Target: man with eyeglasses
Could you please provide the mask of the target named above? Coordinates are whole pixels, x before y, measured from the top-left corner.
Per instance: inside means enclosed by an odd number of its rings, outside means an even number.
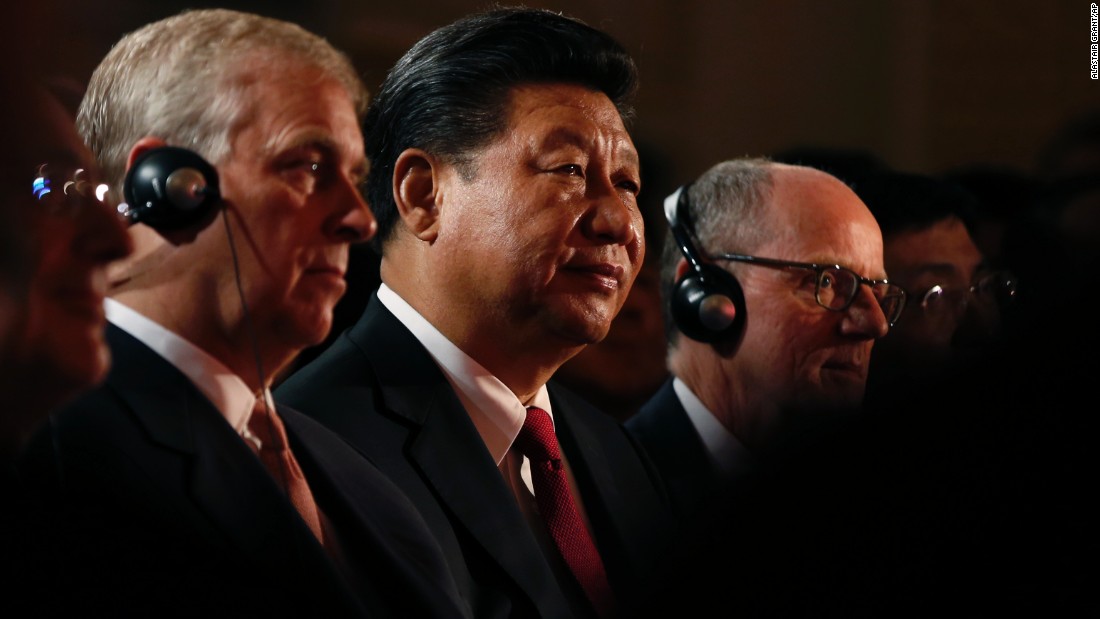
[[[0,315],[0,391],[6,399],[6,412],[0,415],[0,461],[10,464],[31,432],[41,425],[48,413],[104,380],[112,359],[104,338],[105,319],[101,309],[108,265],[130,253],[132,246],[112,205],[96,199],[97,165],[76,131],[74,122],[56,95],[28,75],[4,74],[0,79],[16,94],[7,104],[3,132],[7,146],[0,171],[3,195],[0,213],[3,241],[0,254],[9,261],[0,265],[0,306],[8,305],[11,313]]]
[[[691,513],[715,481],[744,471],[753,454],[767,447],[788,415],[823,409],[848,409],[861,404],[873,342],[885,334],[904,306],[905,294],[885,278],[879,227],[860,199],[837,178],[814,169],[744,158],[717,164],[686,189],[689,199],[680,203],[681,224],[690,217],[691,226],[679,226],[689,236],[698,259],[735,277],[744,296],[742,327],[703,342],[684,335],[678,322],[668,321],[669,350],[668,365],[674,377],[627,425],[628,430],[646,447],[669,486],[672,498],[682,516]],[[692,268],[677,238],[667,243],[662,265],[666,298]],[[685,469],[689,456],[697,462],[697,468]]]
[[[673,377],[625,426],[645,448],[668,490],[680,527],[674,535],[698,543],[716,533],[708,512],[753,478],[761,462],[803,421],[856,409],[862,402],[873,343],[886,334],[904,306],[906,294],[888,279],[883,265],[881,233],[870,211],[846,185],[833,176],[811,168],[781,164],[762,159],[737,159],[716,164],[665,205],[673,233],[666,243],[661,265],[669,344],[668,365]],[[694,325],[694,316],[680,317],[681,296],[691,297],[697,262],[705,285],[726,308]],[[670,558],[670,592],[687,585],[681,569],[692,560],[685,554]],[[684,596],[668,595],[669,604],[680,604]],[[673,548],[699,549],[699,545],[671,544]]]
[[[892,397],[923,387],[933,375],[951,372],[979,357],[1001,335],[1003,315],[1016,296],[1017,280],[1010,272],[994,269],[977,248],[970,231],[976,200],[960,186],[928,176],[890,171],[876,174],[853,187],[878,221],[883,234],[885,265],[893,280],[908,292],[909,301],[895,329],[874,348],[868,388],[872,397]]]
[[[39,77],[53,74],[37,62],[25,67],[22,60],[39,57],[36,47],[9,31],[9,24],[44,23],[23,17],[49,13],[44,5],[4,7],[4,36],[0,38],[0,84],[5,95],[0,114],[0,133],[4,147],[0,153],[0,391],[5,403],[0,415],[0,488],[4,497],[0,514],[0,569],[19,576],[0,583],[0,607],[6,616],[47,616],[42,599],[29,590],[27,574],[34,571],[54,575],[61,566],[51,560],[52,531],[30,528],[44,517],[26,496],[33,481],[24,478],[16,464],[28,437],[47,422],[48,415],[104,380],[112,358],[104,338],[103,287],[110,264],[131,252],[131,244],[111,204],[96,199],[97,164],[76,131],[74,120],[58,95]]]

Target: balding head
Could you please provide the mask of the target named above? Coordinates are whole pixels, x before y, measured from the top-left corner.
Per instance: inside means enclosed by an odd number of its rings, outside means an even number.
[[[732,273],[739,280],[746,300],[744,332],[738,340],[706,344],[682,337],[670,357],[670,367],[745,445],[757,445],[785,412],[852,408],[862,401],[872,343],[887,332],[887,320],[870,287],[860,284],[851,306],[839,311],[825,308],[816,299],[820,270],[718,260],[716,264]],[[846,185],[834,177],[812,168],[779,164],[763,160],[738,160],[717,165],[692,185],[692,214],[704,258],[726,254],[745,254],[761,258],[817,265],[840,265],[867,279],[884,279],[881,232],[869,210]],[[685,272],[687,263],[678,257],[676,274]]]

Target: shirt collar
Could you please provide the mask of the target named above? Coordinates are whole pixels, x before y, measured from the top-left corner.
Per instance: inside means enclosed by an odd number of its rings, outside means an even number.
[[[383,283],[377,293],[379,300],[418,340],[441,369],[462,403],[494,460],[499,466],[526,419],[526,407],[507,386],[448,339],[434,326],[395,292]],[[539,388],[531,404],[545,410],[553,418],[547,389],[544,385]]]
[[[750,465],[751,455],[735,436],[724,426],[717,419],[687,385],[677,377],[673,381],[673,388],[688,417],[702,441],[707,455],[721,476],[731,477],[743,471]]]
[[[107,298],[105,302],[106,317],[110,322],[147,346],[179,370],[206,396],[238,434],[247,437],[247,422],[256,400],[256,396],[243,380],[215,358],[180,336],[115,299]]]

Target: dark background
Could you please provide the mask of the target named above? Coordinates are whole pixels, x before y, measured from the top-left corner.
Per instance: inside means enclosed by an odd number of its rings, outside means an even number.
[[[768,154],[792,147],[810,145],[867,149],[895,167],[933,175],[959,165],[983,162],[1032,171],[1040,147],[1068,119],[1100,105],[1100,82],[1089,79],[1089,2],[1082,0],[829,0],[558,0],[525,4],[563,11],[611,33],[636,57],[643,79],[633,135],[662,173],[646,192],[654,200],[718,161],[735,156]],[[350,55],[370,88],[376,89],[389,66],[415,41],[433,29],[490,3],[470,0],[360,1],[347,0],[182,2],[175,0],[57,0],[58,13],[18,31],[49,40],[43,66],[57,67],[80,88],[103,55],[122,34],[185,8],[226,6],[292,20],[324,36]]]
[[[746,155],[769,155],[794,148],[823,147],[864,151],[901,170],[934,175],[977,164],[1002,167],[1027,176],[1037,172],[1041,150],[1069,120],[1100,111],[1100,81],[1090,79],[1090,2],[1083,0],[691,0],[556,0],[525,3],[573,15],[612,34],[633,54],[641,70],[641,87],[632,132],[643,157],[642,207],[653,214],[665,195],[721,160]],[[4,31],[16,41],[25,36],[34,52],[15,61],[62,79],[75,106],[93,69],[121,35],[185,9],[220,6],[250,11],[297,22],[347,52],[373,92],[391,66],[419,37],[467,13],[493,6],[479,0],[311,0],[305,1],[45,0],[4,9]],[[377,259],[366,245],[355,248],[348,279],[353,284],[339,306],[331,339],[302,355],[306,362],[357,318],[377,280]],[[651,223],[647,231],[651,251],[664,233]],[[1032,255],[1041,248],[1026,243]]]
[[[928,388],[920,399],[888,402],[876,425],[845,430],[816,443],[736,508],[756,505],[736,524],[702,529],[701,547],[761,561],[730,561],[730,569],[699,573],[689,544],[686,574],[704,603],[728,604],[729,584],[744,576],[742,608],[774,609],[774,600],[794,591],[817,606],[809,616],[826,616],[833,606],[851,618],[852,599],[877,590],[884,604],[922,602],[892,616],[938,616],[946,607],[971,616],[998,616],[1028,611],[1037,616],[1068,616],[1095,602],[1092,577],[1096,536],[1090,489],[1095,486],[1095,382],[1100,335],[1095,273],[1100,272],[1100,205],[1095,201],[1081,207],[1085,243],[1068,252],[1031,238],[1025,243],[1031,272],[1022,272],[1030,318],[982,367]],[[611,33],[636,57],[643,79],[632,133],[643,154],[643,205],[651,208],[673,189],[722,159],[814,146],[868,151],[895,168],[934,176],[973,163],[1005,167],[1033,175],[1044,146],[1071,118],[1100,111],[1100,81],[1090,79],[1090,3],[1082,0],[559,0],[526,4],[565,11]],[[4,24],[5,34],[29,38],[36,52],[16,61],[64,79],[75,102],[96,64],[124,33],[186,8],[225,6],[296,21],[347,52],[373,91],[399,56],[426,33],[488,3],[470,0],[181,2],[173,0],[44,0],[49,6],[28,5],[29,14]],[[356,319],[378,274],[370,249],[357,247],[332,336]],[[747,547],[742,531],[761,533]],[[303,353],[304,362],[324,346]]]

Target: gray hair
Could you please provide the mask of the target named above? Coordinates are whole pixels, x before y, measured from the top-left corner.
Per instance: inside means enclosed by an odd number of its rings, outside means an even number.
[[[688,188],[692,226],[688,231],[703,259],[715,253],[750,253],[764,241],[767,231],[763,225],[767,202],[770,196],[773,182],[771,169],[775,164],[769,160],[760,158],[746,158],[726,161],[711,167]],[[678,245],[669,233],[666,238],[662,260],[662,280],[669,290],[674,282],[676,269],[682,255]]]
[[[275,57],[316,67],[326,76],[343,83],[361,119],[369,95],[347,56],[330,45],[326,40],[292,23],[248,13],[222,9],[187,11],[145,26],[124,36],[108,53],[93,74],[77,115],[77,128],[99,162],[105,178],[115,190],[120,190],[130,149],[138,139],[152,134],[173,145],[192,149],[217,166],[228,155],[232,136],[252,112],[243,93],[248,87],[258,59]]]

